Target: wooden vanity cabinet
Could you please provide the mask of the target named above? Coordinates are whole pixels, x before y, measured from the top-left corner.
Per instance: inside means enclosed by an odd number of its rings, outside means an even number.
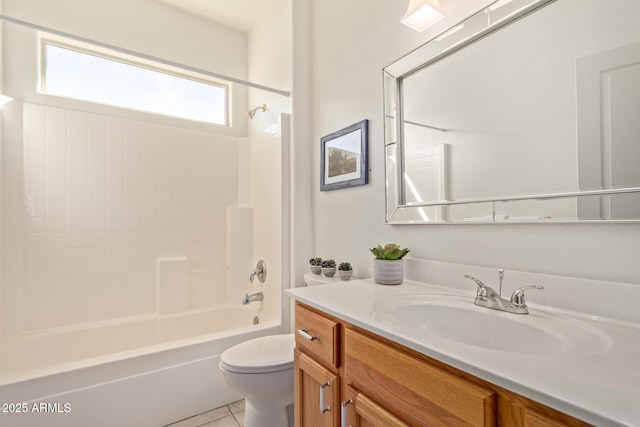
[[[295,312],[296,338],[296,348],[294,352],[294,412],[295,426],[303,427],[331,427],[340,425],[340,392],[339,357],[338,352],[339,348],[340,326],[337,320],[328,317],[302,305],[297,303]]]
[[[358,427],[453,426],[558,427],[586,427],[588,424],[456,369],[401,345],[296,302],[296,348],[294,352],[295,409],[295,427],[340,426],[343,411],[346,426]]]

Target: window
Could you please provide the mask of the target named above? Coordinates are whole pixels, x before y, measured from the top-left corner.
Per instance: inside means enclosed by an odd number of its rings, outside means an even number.
[[[99,103],[221,125],[228,125],[227,112],[228,87],[224,85],[175,73],[152,66],[135,63],[123,58],[117,58],[80,48],[72,47],[43,39],[43,70],[41,78],[41,91],[46,94],[78,99]]]

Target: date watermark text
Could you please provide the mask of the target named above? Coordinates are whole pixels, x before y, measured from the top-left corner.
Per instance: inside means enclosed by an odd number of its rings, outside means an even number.
[[[0,406],[0,413],[67,413],[71,412],[71,403],[51,402],[39,402],[27,403],[23,402],[21,403],[2,403]]]

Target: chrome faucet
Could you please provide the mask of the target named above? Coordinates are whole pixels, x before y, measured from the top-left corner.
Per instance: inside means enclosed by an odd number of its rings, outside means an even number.
[[[254,301],[263,301],[264,297],[263,293],[262,292],[258,292],[258,293],[249,294],[245,294],[245,297],[242,302],[243,305],[246,305]]]
[[[475,282],[477,286],[477,291],[474,303],[476,305],[517,314],[528,314],[529,311],[524,298],[525,291],[529,289],[536,289],[541,290],[545,288],[539,285],[525,286],[520,288],[513,292],[510,300],[501,297],[501,295],[491,288],[487,286],[478,279],[469,275],[464,275],[464,277]],[[504,275],[504,270],[499,269],[500,286],[502,283],[502,279]]]

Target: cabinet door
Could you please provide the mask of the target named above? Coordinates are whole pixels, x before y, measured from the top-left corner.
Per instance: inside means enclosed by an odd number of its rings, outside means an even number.
[[[496,425],[496,396],[495,392],[412,356],[396,348],[385,344],[367,335],[347,329],[345,339],[345,378],[361,392],[393,409],[412,425],[418,426],[441,427],[449,426],[492,427]]]
[[[522,423],[524,427],[566,427],[570,425],[565,423],[561,421],[529,408],[525,408],[522,412]],[[580,423],[581,426],[585,424]]]
[[[500,397],[500,412],[498,425],[508,427],[593,427],[592,425],[574,418],[570,416],[521,396],[504,391]]]
[[[364,394],[361,393],[357,395],[354,403],[356,416],[356,423],[354,427],[409,427],[409,425],[405,423],[386,410],[375,403]]]
[[[294,400],[295,422],[295,427],[338,427],[340,420],[340,386],[339,377],[328,370],[307,355],[295,349],[294,354],[294,380],[295,396]]]

